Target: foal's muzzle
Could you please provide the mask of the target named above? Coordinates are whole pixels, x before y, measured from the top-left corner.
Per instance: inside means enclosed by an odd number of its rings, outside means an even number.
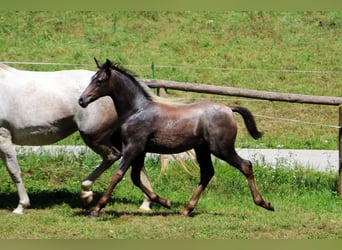
[[[85,99],[81,96],[78,101],[78,102],[81,107],[86,108],[88,106],[88,102],[84,100]]]

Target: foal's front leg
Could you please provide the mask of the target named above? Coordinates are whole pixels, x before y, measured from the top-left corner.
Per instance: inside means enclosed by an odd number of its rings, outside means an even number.
[[[126,172],[133,161],[139,153],[140,151],[133,147],[131,147],[127,146],[124,151],[122,159],[118,167],[115,171],[113,175],[110,183],[106,191],[100,199],[97,204],[92,211],[90,215],[92,217],[98,217],[100,212],[102,208],[104,208],[108,201],[108,200],[117,184],[121,181]]]
[[[163,206],[170,209],[170,201],[167,200],[160,197],[147,187],[141,182],[140,174],[144,164],[145,153],[144,153],[135,160],[132,164],[132,169],[131,176],[133,183],[143,191],[149,198],[152,202],[154,202],[158,203]]]
[[[113,175],[110,183],[109,186],[106,191],[102,196],[92,211],[90,215],[92,217],[98,217],[101,210],[101,209],[105,207],[108,201],[108,200],[117,184],[121,181],[129,166],[129,164],[122,163],[117,169],[116,169]]]

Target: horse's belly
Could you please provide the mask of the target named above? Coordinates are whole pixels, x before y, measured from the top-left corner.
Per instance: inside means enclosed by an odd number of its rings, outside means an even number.
[[[184,136],[182,137],[173,137],[155,138],[151,138],[148,143],[147,146],[147,151],[153,153],[167,154],[180,153],[191,149],[199,145],[203,144],[203,140],[201,138],[193,137],[188,137]]]
[[[46,145],[54,143],[63,139],[75,132],[77,129],[75,125],[66,123],[64,124],[59,123],[54,125],[48,126],[35,126],[23,128],[15,129],[11,129],[12,139],[12,143],[19,145]]]
[[[161,154],[175,154],[184,152],[189,150],[195,147],[176,147],[178,148],[164,147],[160,146],[158,147],[149,147],[147,148],[147,152]]]

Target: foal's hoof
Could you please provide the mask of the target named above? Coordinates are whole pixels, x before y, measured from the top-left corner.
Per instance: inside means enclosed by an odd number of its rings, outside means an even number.
[[[267,210],[271,211],[275,211],[275,210],[271,203],[270,202],[266,202],[263,200],[257,200],[259,201],[255,201],[255,204],[264,208]]]
[[[269,202],[264,202],[262,205],[262,207],[270,211],[275,211],[275,210],[271,203]]]
[[[89,214],[89,218],[93,218],[94,219],[99,217],[99,212],[95,211],[93,211]]]
[[[269,202],[267,202],[266,205],[267,206],[266,209],[270,211],[275,211],[275,210],[271,203]]]
[[[185,217],[188,217],[189,216],[189,212],[184,210],[181,215]]]
[[[193,211],[193,209],[185,208],[182,213],[181,215],[185,217],[189,217],[191,212]]]
[[[185,217],[190,217],[190,213],[192,212],[185,210],[184,210],[181,215]]]
[[[171,209],[171,202],[168,200],[164,200],[161,204],[162,206],[166,208]]]

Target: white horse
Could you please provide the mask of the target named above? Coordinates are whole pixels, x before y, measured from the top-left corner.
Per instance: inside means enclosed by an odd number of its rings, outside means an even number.
[[[48,72],[30,71],[19,70],[0,63],[0,156],[16,186],[19,198],[19,203],[13,214],[23,214],[25,208],[30,205],[29,197],[25,189],[20,168],[17,161],[16,152],[13,144],[22,145],[47,145],[58,141],[70,135],[78,130],[84,141],[90,148],[102,157],[102,163],[82,181],[81,197],[85,205],[93,200],[93,194],[90,188],[94,181],[117,160],[121,157],[121,153],[115,146],[121,147],[121,137],[113,135],[118,127],[117,115],[111,99],[106,97],[91,105],[86,109],[82,109],[78,104],[78,98],[83,90],[88,84],[95,72],[84,70],[68,70]],[[150,210],[150,200],[145,196],[140,210]],[[147,186],[151,187],[147,177],[143,171],[142,180]]]

